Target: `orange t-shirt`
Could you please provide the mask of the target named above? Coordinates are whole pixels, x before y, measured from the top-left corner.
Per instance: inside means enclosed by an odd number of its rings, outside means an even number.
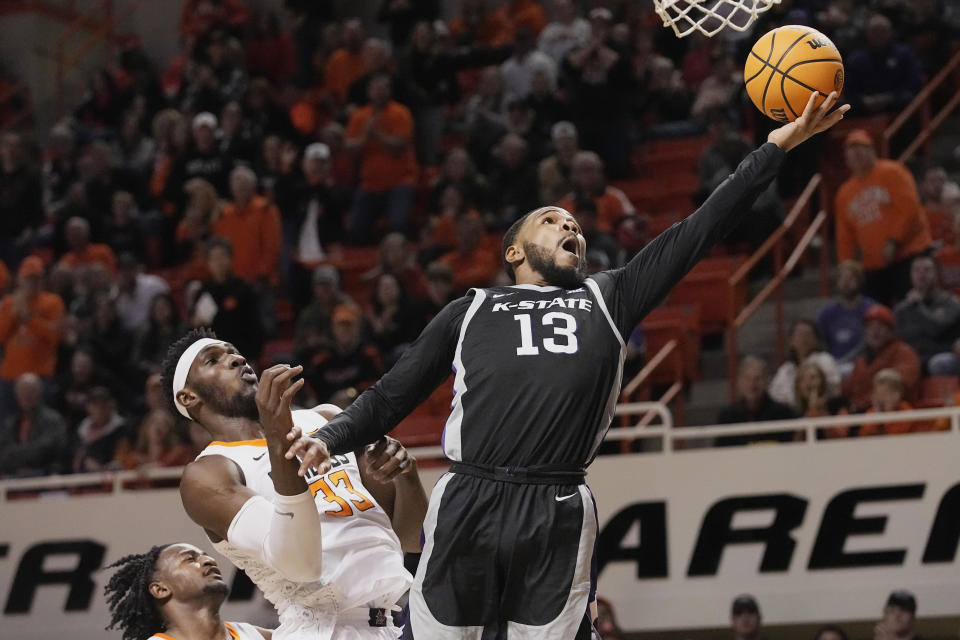
[[[499,47],[508,43],[512,35],[512,30],[509,23],[505,22],[502,15],[498,12],[488,14],[474,31],[474,37],[480,42],[492,46]],[[461,17],[450,21],[449,28],[451,37],[457,41],[470,29]]]
[[[635,214],[635,210],[632,204],[623,191],[615,187],[607,186],[604,193],[594,199],[597,212],[597,230],[608,233],[613,233],[618,222],[623,218]],[[575,202],[573,194],[568,194],[556,205],[565,209],[576,216]]]
[[[236,203],[230,202],[224,205],[222,214],[211,226],[211,234],[221,236],[230,240],[233,246],[233,274],[251,283],[262,277],[273,284],[279,281],[279,258],[282,242],[282,231],[279,211],[262,196],[254,196],[243,210],[238,209]]]
[[[14,310],[14,294],[8,295],[0,300],[0,343],[3,347],[3,357],[0,361],[0,379],[11,381],[25,373],[33,373],[45,377],[52,376],[55,370],[57,357],[57,347],[61,337],[60,321],[64,313],[64,303],[58,295],[48,292],[40,292],[30,303],[30,319],[25,323],[21,324]]]
[[[115,270],[116,258],[114,253],[110,247],[104,244],[89,244],[83,251],[69,251],[60,260],[61,265],[72,268],[79,266],[98,262],[104,265],[112,274]]]
[[[354,54],[345,48],[341,48],[334,51],[328,59],[324,67],[325,88],[341,104],[345,103],[350,86],[355,81],[366,73],[366,68],[363,58],[362,53],[358,52]]]
[[[835,197],[835,219],[838,262],[857,258],[858,249],[865,269],[880,269],[888,266],[882,255],[883,245],[892,238],[897,244],[895,261],[899,261],[930,248],[932,241],[929,226],[921,204],[914,179],[906,168],[892,160],[878,159],[869,174],[861,178],[853,176],[842,184]]]
[[[501,266],[496,256],[483,245],[468,254],[464,254],[457,250],[452,251],[442,256],[437,260],[450,266],[453,273],[453,282],[456,289],[464,291],[472,287],[487,287],[491,285]]]
[[[519,27],[525,27],[532,31],[536,37],[547,24],[547,16],[542,6],[532,0],[509,0],[493,13],[504,23],[510,25],[515,29]]]
[[[843,380],[842,391],[844,396],[857,410],[869,407],[872,403],[873,378],[881,369],[890,368],[895,369],[902,377],[905,398],[914,398],[920,378],[920,361],[915,351],[903,340],[894,340],[880,351],[869,364],[863,355],[856,358],[852,372]]]
[[[384,191],[399,186],[414,186],[418,170],[412,141],[413,131],[413,121],[410,111],[400,103],[390,101],[383,108],[375,125],[375,130],[385,135],[407,139],[408,142],[401,151],[395,152],[373,136],[368,137],[361,151],[361,188],[368,191]],[[347,139],[361,138],[368,122],[374,115],[373,105],[368,105],[357,110],[350,118],[347,129]]]
[[[941,429],[931,421],[904,421],[902,422],[865,424],[860,427],[859,436],[890,435],[909,433],[926,432]],[[912,405],[905,401],[902,401],[896,410],[899,411],[907,411],[913,409]],[[866,412],[868,414],[877,412],[872,408]]]

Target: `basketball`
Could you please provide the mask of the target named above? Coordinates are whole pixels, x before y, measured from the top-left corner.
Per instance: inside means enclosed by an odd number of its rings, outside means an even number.
[[[801,25],[788,25],[772,30],[764,35],[754,44],[745,64],[744,75],[746,89],[754,105],[768,117],[783,123],[792,122],[802,113],[813,91],[819,92],[815,106],[819,106],[832,91],[842,91],[844,79],[844,69],[841,55],[831,40],[817,30]]]

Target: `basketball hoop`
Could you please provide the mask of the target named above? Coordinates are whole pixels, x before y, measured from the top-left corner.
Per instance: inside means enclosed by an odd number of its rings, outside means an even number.
[[[746,31],[759,15],[775,4],[779,4],[782,0],[653,0],[656,11],[666,26],[670,26],[678,37],[684,37],[698,30],[709,38],[728,27],[738,31]]]

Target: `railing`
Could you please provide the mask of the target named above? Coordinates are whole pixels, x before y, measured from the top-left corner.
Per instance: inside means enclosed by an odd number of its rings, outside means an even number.
[[[929,144],[930,136],[960,103],[960,91],[956,91],[936,116],[932,116],[931,100],[934,94],[949,78],[960,70],[960,50],[958,50],[946,65],[921,90],[906,108],[896,117],[882,134],[880,147],[881,157],[889,157],[891,140],[897,133],[915,114],[919,109],[922,127],[920,133],[896,159],[900,162],[907,162],[920,147],[924,146],[926,164],[930,164],[932,151]]]
[[[828,200],[821,175],[815,173],[781,224],[728,280],[727,333],[725,348],[727,353],[731,397],[735,397],[735,382],[738,363],[738,334],[740,329],[769,297],[776,292],[775,307],[776,353],[778,361],[782,360],[784,348],[783,283],[819,230],[821,237],[820,266],[821,294],[826,296],[829,277],[829,265],[827,251],[827,227],[825,223],[827,216]],[[741,309],[737,305],[735,292],[756,265],[772,251],[774,276],[756,296]],[[800,222],[808,218],[812,199],[816,193],[819,198],[819,211],[802,235],[784,264],[783,258],[785,236]]]
[[[642,402],[617,405],[616,415],[635,416],[640,418],[632,427],[610,430],[605,441],[660,440],[663,446],[646,451],[645,455],[666,455],[695,450],[684,446],[687,441],[713,439],[718,437],[781,433],[802,434],[803,438],[792,442],[781,443],[777,446],[830,446],[839,442],[851,442],[851,438],[818,438],[817,429],[855,425],[892,423],[948,421],[950,434],[960,435],[960,407],[952,407],[865,414],[842,415],[825,417],[693,427],[675,427],[670,410],[660,402]],[[112,493],[148,487],[151,481],[169,481],[178,479],[182,473],[182,467],[134,471],[110,472],[4,480],[0,481],[0,504],[19,494],[31,494],[94,488],[101,493]],[[442,447],[410,448],[411,454],[421,460],[445,460]],[[660,425],[648,426],[653,417],[660,418]],[[873,436],[888,438],[902,438],[908,435]]]
[[[676,339],[670,339],[623,388],[620,395],[620,407],[627,406],[637,406],[632,401],[637,393],[652,374],[657,369],[663,364],[670,355],[681,348],[680,342]],[[682,394],[684,377],[683,364],[683,358],[674,358],[675,368],[673,375],[674,381],[655,403],[664,407],[669,406],[675,399],[679,400],[676,407],[680,422],[683,423],[683,398]],[[658,414],[652,410],[642,417],[638,426],[646,426]],[[622,448],[624,452],[628,451],[630,443],[624,440]],[[626,415],[624,411],[619,415]]]

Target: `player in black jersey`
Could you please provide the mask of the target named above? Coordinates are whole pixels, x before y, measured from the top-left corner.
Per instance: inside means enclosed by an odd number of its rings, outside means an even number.
[[[696,212],[660,235],[625,266],[584,278],[586,246],[575,219],[563,209],[548,206],[531,212],[513,225],[504,238],[504,259],[517,285],[473,290],[441,311],[388,374],[317,434],[332,454],[352,450],[389,432],[454,371],[455,400],[443,434],[443,449],[453,464],[433,489],[424,526],[425,544],[410,598],[410,617],[405,636],[424,640],[517,638],[579,640],[591,638],[594,592],[593,555],[597,524],[592,495],[584,482],[585,472],[609,426],[620,387],[626,337],[638,323],[699,260],[749,213],[751,204],[775,176],[785,152],[840,120],[847,106],[829,112],[837,97],[834,93],[817,109],[812,96],[801,118],[772,132],[764,145],[752,152]],[[324,461],[307,454],[301,468]]]

